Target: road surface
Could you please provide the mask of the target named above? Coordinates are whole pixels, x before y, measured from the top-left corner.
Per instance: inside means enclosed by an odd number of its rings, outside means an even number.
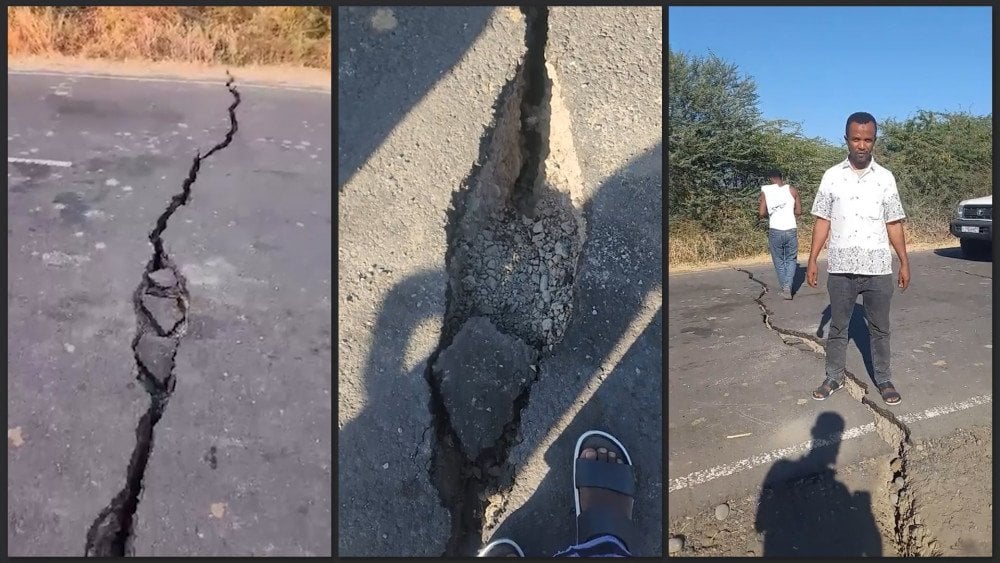
[[[821,403],[811,399],[811,392],[823,379],[824,357],[807,346],[790,346],[764,325],[761,307],[754,301],[762,288],[745,273],[729,269],[669,276],[670,303],[668,324],[669,484],[668,508],[672,518],[695,513],[759,488],[768,470],[781,458],[797,458],[809,449],[810,430],[822,412],[836,412],[845,422],[836,468],[893,452],[872,426],[876,416],[845,391]],[[974,425],[990,425],[992,407],[992,263],[964,260],[955,248],[910,254],[912,285],[892,298],[892,377],[904,401],[889,410],[909,427],[912,441],[934,439]],[[774,269],[768,263],[745,268],[772,290],[762,298],[776,329],[808,334],[824,343],[828,328],[825,262],[820,260],[820,287],[802,286],[792,302],[775,297]],[[884,408],[866,368],[867,332],[859,302],[851,328],[852,340],[848,354],[848,369],[869,387],[873,403]],[[784,477],[793,478],[817,469],[806,464]],[[805,277],[801,263],[796,285]]]
[[[158,425],[135,521],[132,549],[136,555],[331,555],[331,210],[332,206],[330,94],[245,87],[237,114],[239,129],[230,146],[203,162],[191,201],[173,216],[165,233],[166,248],[187,279],[190,296],[189,327],[176,356],[177,387]],[[220,142],[229,125],[226,109],[233,100],[222,83],[143,80],[12,73],[8,75],[8,157],[22,160],[8,164],[8,543],[10,555],[83,555],[88,527],[123,486],[140,416],[150,398],[135,381],[136,369],[130,346],[136,324],[131,298],[152,250],[146,236],[188,172],[193,155]]]

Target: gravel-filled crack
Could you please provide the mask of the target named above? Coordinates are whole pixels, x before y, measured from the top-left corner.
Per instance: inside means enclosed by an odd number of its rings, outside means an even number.
[[[168,206],[158,218],[148,237],[154,251],[143,271],[140,282],[132,296],[137,328],[131,344],[137,369],[137,377],[151,397],[150,406],[137,425],[135,446],[127,469],[125,486],[99,514],[89,529],[86,537],[85,556],[120,557],[132,554],[134,518],[143,488],[143,480],[153,445],[154,427],[161,418],[175,386],[174,361],[180,340],[186,332],[188,311],[188,292],[185,278],[164,249],[162,236],[170,218],[179,207],[188,203],[202,161],[229,145],[238,127],[235,111],[241,100],[229,72],[226,85],[235,100],[229,107],[230,128],[223,139],[204,155],[197,153],[180,192],[172,197]]]
[[[892,526],[894,532],[895,548],[899,556],[935,556],[940,555],[937,543],[929,531],[918,522],[917,514],[918,502],[913,489],[907,481],[907,457],[911,445],[910,428],[893,413],[868,398],[868,386],[849,370],[845,370],[845,386],[849,394],[872,414],[876,432],[892,449],[893,455],[890,464],[891,479],[881,500],[889,505],[890,511],[894,516]],[[824,342],[814,335],[777,326],[772,323],[773,312],[764,303],[763,298],[768,292],[768,284],[756,278],[748,269],[733,268],[737,271],[747,274],[750,280],[761,286],[761,292],[754,300],[761,309],[762,321],[765,327],[779,335],[783,343],[825,358],[826,351]]]
[[[552,94],[558,87],[545,60],[548,11],[543,7],[522,8],[526,23],[526,53],[513,78],[504,86],[494,107],[494,119],[481,141],[479,158],[461,187],[454,192],[446,229],[447,247],[445,261],[448,277],[445,318],[438,346],[428,359],[425,375],[430,388],[434,435],[431,477],[453,521],[444,556],[470,556],[479,547],[486,509],[510,480],[513,470],[508,461],[509,452],[518,439],[522,412],[540,372],[540,362],[562,339],[573,308],[578,261],[585,237],[585,223],[577,204],[579,188],[566,179],[565,153],[559,140],[552,141]]]

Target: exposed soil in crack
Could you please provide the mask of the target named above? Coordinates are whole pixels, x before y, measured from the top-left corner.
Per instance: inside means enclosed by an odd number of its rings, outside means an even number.
[[[136,315],[137,329],[131,345],[137,369],[137,378],[149,394],[151,402],[147,412],[141,417],[136,429],[136,443],[127,469],[125,486],[99,514],[88,530],[84,556],[119,557],[133,554],[133,536],[134,518],[143,488],[143,480],[153,445],[155,426],[161,418],[176,384],[174,362],[179,343],[187,329],[189,295],[185,278],[165,251],[162,236],[170,218],[180,206],[188,203],[202,161],[230,144],[238,126],[235,111],[241,100],[230,75],[225,85],[235,100],[229,107],[230,127],[224,138],[204,155],[197,153],[180,192],[173,196],[168,206],[158,218],[149,236],[154,251],[131,298]]]
[[[872,414],[876,432],[891,448],[892,456],[889,462],[890,480],[897,492],[884,494],[879,500],[888,510],[882,512],[892,514],[892,520],[890,528],[894,530],[895,550],[899,556],[929,556],[938,555],[937,544],[929,530],[918,522],[918,502],[907,480],[907,466],[909,450],[912,445],[908,426],[898,419],[895,414],[868,398],[868,386],[850,371],[846,371],[845,385],[849,394]],[[813,335],[776,326],[772,321],[773,314],[763,301],[763,297],[768,293],[768,285],[754,277],[753,272],[740,268],[733,268],[748,275],[749,279],[761,286],[761,292],[754,300],[761,310],[763,324],[781,337],[783,343],[825,357],[825,343]]]
[[[545,58],[548,13],[545,7],[523,8],[526,19],[526,54],[513,79],[503,89],[494,107],[494,120],[480,142],[480,157],[461,187],[454,194],[448,215],[446,265],[449,280],[444,323],[439,344],[428,360],[425,375],[431,391],[430,405],[435,437],[430,475],[453,521],[444,556],[470,556],[479,548],[485,513],[514,473],[507,460],[509,452],[518,439],[522,414],[539,373],[538,363],[561,341],[572,312],[578,262],[585,236],[585,226],[573,188],[563,179],[566,167],[553,162],[561,156],[550,152],[552,79]],[[464,348],[502,359],[497,371],[458,363]]]

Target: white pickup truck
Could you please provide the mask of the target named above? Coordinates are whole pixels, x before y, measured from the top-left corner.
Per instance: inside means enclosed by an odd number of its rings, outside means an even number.
[[[979,198],[966,200],[959,203],[956,209],[955,217],[950,222],[950,233],[958,238],[964,255],[971,257],[992,254],[992,195]]]

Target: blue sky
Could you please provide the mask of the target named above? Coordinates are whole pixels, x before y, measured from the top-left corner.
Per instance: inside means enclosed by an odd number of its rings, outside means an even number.
[[[765,119],[786,119],[801,122],[804,135],[822,137],[842,147],[846,117],[856,111],[869,111],[880,121],[886,118],[905,119],[920,109],[939,111],[965,111],[979,116],[992,113],[992,16],[991,7],[669,7],[668,40],[671,49],[697,55],[713,53],[738,67],[741,73],[753,77],[759,96],[759,107]]]

